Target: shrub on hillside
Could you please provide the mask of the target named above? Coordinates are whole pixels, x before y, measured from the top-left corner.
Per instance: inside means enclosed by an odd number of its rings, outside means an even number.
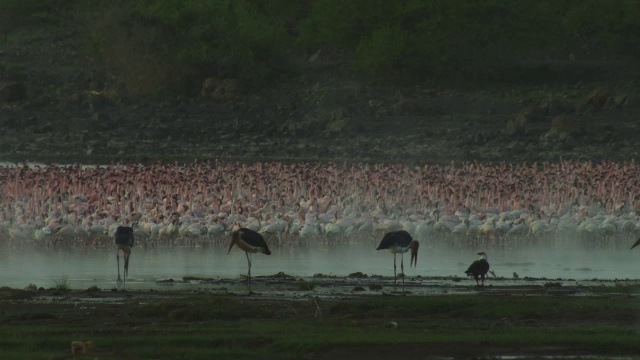
[[[243,79],[250,83],[261,83],[286,66],[285,50],[288,45],[289,37],[283,25],[264,13],[264,9],[256,5],[258,1],[204,0],[185,1],[177,0],[161,0],[152,2],[106,1],[99,7],[92,4],[82,7],[78,13],[89,30],[94,46],[94,54],[105,64],[106,68],[120,75],[124,80],[131,96],[173,93],[195,93],[199,91],[202,81],[209,76],[234,77]]]
[[[610,49],[637,57],[640,47],[640,39],[635,35],[640,29],[640,2],[633,0],[606,2],[598,0],[572,0],[562,1],[548,0],[526,1],[494,0],[481,1],[465,0],[429,0],[365,1],[318,0],[301,27],[300,43],[307,47],[338,46],[357,50],[352,63],[353,69],[374,79],[415,81],[437,80],[466,82],[470,80],[515,80],[526,78],[541,81],[539,64],[568,60],[588,47],[592,47],[592,53],[602,56]],[[554,71],[548,71],[547,76],[554,77]],[[531,76],[526,75],[531,71],[536,73]]]
[[[493,81],[547,81],[589,78],[590,73],[602,77],[608,76],[599,66],[612,60],[629,60],[628,69],[635,69],[640,50],[640,0],[545,0],[525,1],[503,0],[220,0],[150,0],[0,0],[0,36],[17,31],[39,31],[24,24],[69,22],[69,13],[81,24],[90,44],[88,50],[107,73],[122,81],[116,86],[134,97],[198,94],[205,78],[240,79],[248,90],[267,84],[282,74],[292,71],[296,61],[323,48],[342,50],[321,52],[342,57],[353,72],[373,81],[411,84],[438,81],[445,84]]]

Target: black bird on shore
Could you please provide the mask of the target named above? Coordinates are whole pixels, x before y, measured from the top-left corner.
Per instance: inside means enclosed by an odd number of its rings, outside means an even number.
[[[417,254],[419,246],[418,241],[412,239],[411,235],[407,231],[401,230],[400,231],[388,232],[383,238],[376,250],[386,250],[394,255],[394,286],[396,286],[397,278],[396,254],[401,253],[401,271],[403,275],[403,288],[404,286],[404,279],[403,256],[404,253],[411,249],[411,253],[410,266],[414,264],[417,266]]]
[[[253,230],[246,228],[241,228],[232,233],[232,241],[229,247],[228,254],[235,243],[236,245],[246,253],[248,264],[248,281],[251,281],[251,266],[252,266],[250,254],[259,252],[267,255],[271,254],[266,242],[261,234]]]
[[[117,258],[118,274],[117,283],[122,282],[120,274],[119,258],[122,254],[124,261],[124,281],[123,283],[126,287],[126,279],[128,275],[128,269],[131,249],[134,245],[135,239],[132,227],[124,226],[119,226],[116,230],[114,235],[115,241],[117,248]]]
[[[482,286],[484,286],[484,280],[486,275],[489,271],[490,266],[487,260],[487,256],[485,252],[479,252],[480,257],[481,258],[473,262],[465,272],[466,275],[474,277],[478,286],[480,285],[479,278],[481,278],[482,282]]]

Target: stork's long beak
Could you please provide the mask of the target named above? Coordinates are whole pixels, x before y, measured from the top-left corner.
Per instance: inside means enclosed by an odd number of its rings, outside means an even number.
[[[637,246],[640,245],[640,238],[632,245],[631,249],[632,249]]]
[[[235,237],[234,239],[233,237],[230,245],[228,249],[228,254],[229,254],[231,249],[235,243],[236,242]]]

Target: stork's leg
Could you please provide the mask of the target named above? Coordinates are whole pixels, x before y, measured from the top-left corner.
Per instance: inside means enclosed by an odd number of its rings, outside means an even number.
[[[405,253],[401,253],[401,266],[402,280],[403,292],[404,290],[405,280],[405,276],[403,264],[403,254]]]
[[[130,254],[125,254],[124,259],[124,271],[123,284],[126,289],[126,280],[128,276],[128,267]]]
[[[248,281],[252,280],[251,279],[251,261],[249,252],[245,252],[248,262]]]
[[[395,253],[394,254],[394,292],[395,290],[397,285],[397,281],[396,280],[397,278],[396,267],[397,269],[396,264],[396,257],[397,257]]]
[[[127,266],[124,267],[123,276],[123,288],[126,289],[126,282],[128,271]],[[127,265],[126,262],[126,257],[125,260],[125,265]]]
[[[120,273],[119,268],[119,253],[116,254],[117,260],[117,264],[118,272],[117,283],[119,284],[121,281]]]

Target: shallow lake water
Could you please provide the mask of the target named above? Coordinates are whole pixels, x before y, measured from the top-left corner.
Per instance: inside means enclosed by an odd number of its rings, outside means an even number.
[[[23,288],[30,284],[45,288],[54,287],[56,283],[65,282],[73,289],[84,289],[94,285],[104,289],[115,287],[117,274],[115,249],[5,249],[0,251],[0,286]],[[620,250],[616,251],[538,250],[499,250],[487,251],[491,268],[498,277],[512,278],[514,271],[521,277],[586,280],[593,279],[639,279],[637,271],[640,260],[640,251]],[[234,247],[228,255],[227,249],[221,246],[199,248],[185,247],[134,248],[131,257],[127,288],[149,289],[167,286],[159,283],[163,279],[172,278],[178,280],[188,276],[213,279],[240,279],[247,271],[247,263],[244,251]],[[343,277],[356,272],[372,275],[393,276],[393,255],[383,251],[376,251],[374,246],[330,245],[272,249],[272,255],[253,254],[252,276],[274,275],[280,272],[300,278],[311,277],[315,274],[333,275]],[[425,246],[420,248],[417,268],[409,268],[409,253],[404,255],[405,273],[410,277],[419,275],[423,277],[454,276],[465,277],[464,270],[478,256],[472,250],[430,249]],[[397,266],[400,273],[400,255],[397,255]]]

